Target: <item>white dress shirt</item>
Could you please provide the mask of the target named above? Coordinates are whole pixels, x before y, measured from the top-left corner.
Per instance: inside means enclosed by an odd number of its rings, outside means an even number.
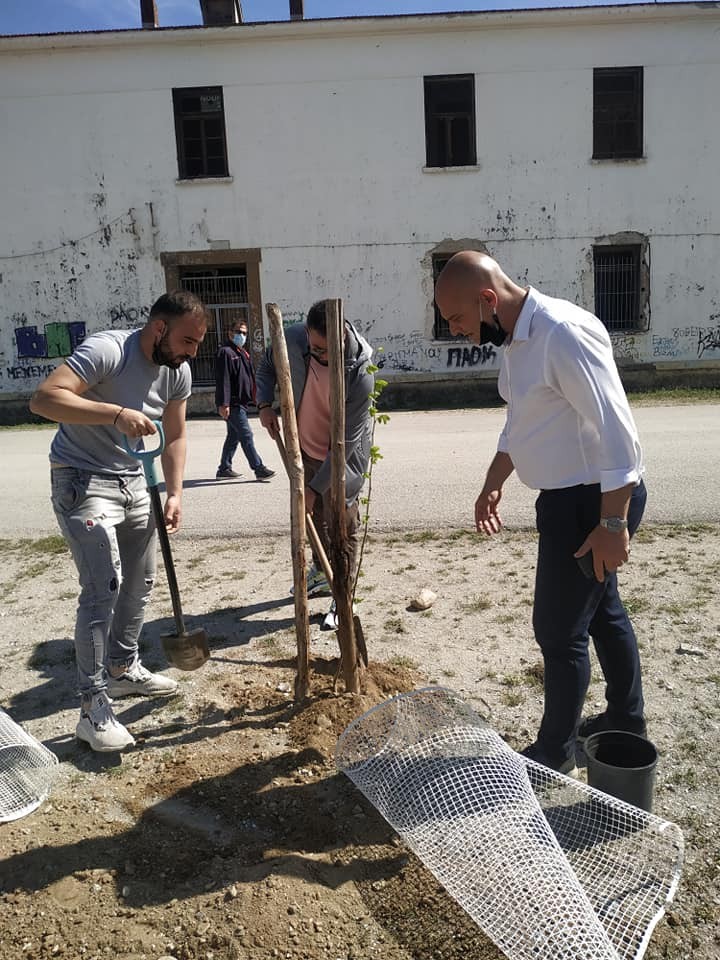
[[[599,483],[604,493],[639,481],[643,472],[642,453],[634,420],[615,364],[610,338],[603,324],[594,315],[567,301],[549,298],[531,287],[520,313],[509,345],[505,347],[498,383],[499,392],[508,405],[506,423],[499,440],[498,451],[508,453],[520,480],[532,489],[557,489],[583,484]]]

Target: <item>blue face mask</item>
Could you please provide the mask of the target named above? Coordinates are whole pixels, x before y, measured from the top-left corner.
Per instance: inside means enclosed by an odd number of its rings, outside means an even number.
[[[232,337],[232,341],[237,347],[241,348],[245,345],[247,338],[246,334],[242,333],[234,333]]]

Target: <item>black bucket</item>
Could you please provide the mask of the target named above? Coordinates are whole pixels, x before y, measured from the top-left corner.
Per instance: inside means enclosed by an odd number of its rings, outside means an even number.
[[[651,812],[657,760],[657,751],[654,745],[644,737],[628,732],[610,730],[596,733],[587,738],[584,747],[587,760],[587,773],[589,785],[626,802]]]

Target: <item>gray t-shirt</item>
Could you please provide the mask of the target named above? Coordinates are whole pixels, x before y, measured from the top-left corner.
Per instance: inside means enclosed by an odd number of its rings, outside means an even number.
[[[82,395],[92,400],[117,404],[123,408],[141,410],[149,419],[160,420],[169,401],[186,399],[191,393],[191,372],[188,364],[184,363],[177,369],[156,365],[145,357],[140,344],[140,330],[132,331],[107,331],[92,335],[82,342],[65,362],[90,388]],[[138,474],[142,469],[140,462],[125,451],[122,433],[113,425],[83,425],[62,423],[59,427],[50,448],[51,462],[97,473],[122,474]]]

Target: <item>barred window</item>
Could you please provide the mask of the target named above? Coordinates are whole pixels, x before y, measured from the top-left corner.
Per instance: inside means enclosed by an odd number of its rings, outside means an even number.
[[[641,249],[640,245],[629,245],[625,246],[595,246],[593,250],[594,258],[595,313],[609,331],[636,330],[641,329],[641,285],[640,281]]]

